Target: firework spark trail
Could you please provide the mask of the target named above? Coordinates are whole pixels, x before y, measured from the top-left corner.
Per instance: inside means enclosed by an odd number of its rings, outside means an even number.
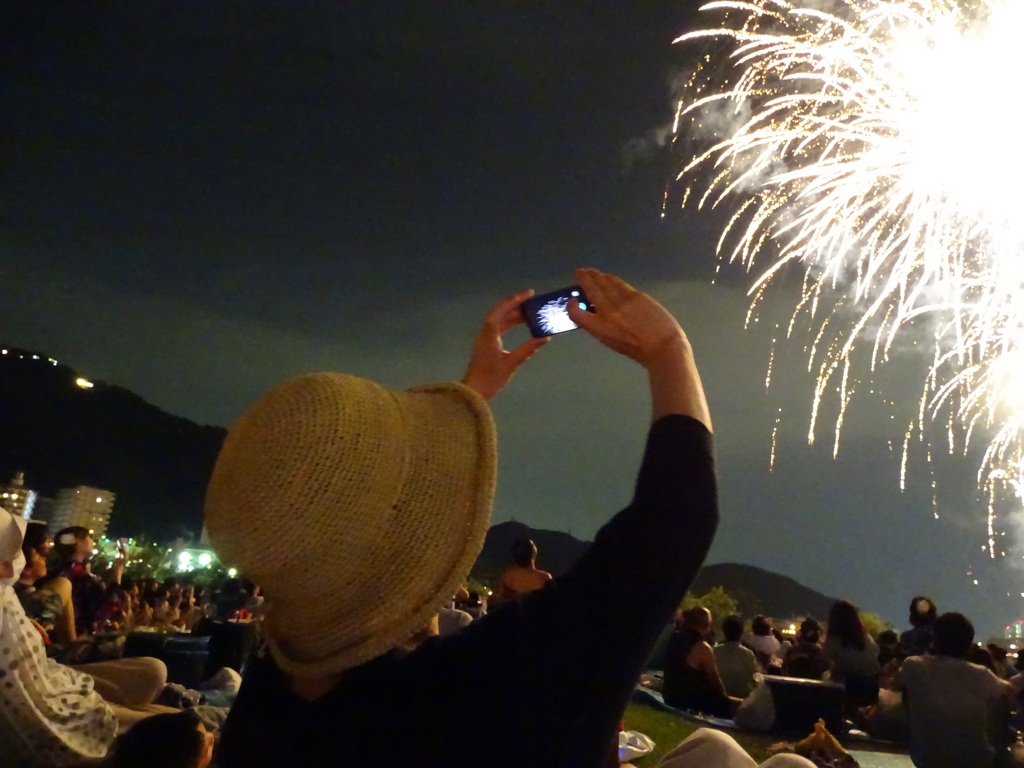
[[[923,383],[917,430],[923,441],[926,420],[945,422],[951,452],[959,435],[964,451],[979,426],[989,440],[978,480],[988,488],[991,512],[996,487],[1021,489],[1024,462],[1024,338],[1024,226],[1018,222],[1015,186],[1024,175],[1024,155],[1016,93],[1000,77],[1019,68],[1019,31],[1024,25],[1024,4],[1014,0],[832,0],[829,11],[778,0],[718,0],[701,8],[710,25],[679,37],[680,44],[729,44],[728,72],[712,71],[721,60],[705,54],[676,110],[675,133],[703,146],[685,161],[679,178],[688,180],[682,197],[704,207],[739,200],[718,244],[723,258],[760,271],[751,291],[753,313],[767,286],[797,264],[804,269],[803,295],[794,310],[787,335],[792,336],[801,317],[812,331],[808,367],[817,374],[809,438],[812,442],[821,401],[837,376],[841,407],[835,425],[836,449],[847,403],[859,379],[852,354],[860,347],[870,351],[869,376],[888,361],[898,338],[932,329],[933,364]],[[994,556],[993,519],[989,519],[989,552]]]

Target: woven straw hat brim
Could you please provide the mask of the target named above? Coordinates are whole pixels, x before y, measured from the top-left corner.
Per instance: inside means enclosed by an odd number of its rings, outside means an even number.
[[[27,526],[27,521],[22,518],[11,513],[0,507],[0,562],[13,561],[22,547]]]
[[[317,676],[344,671],[388,651],[421,629],[462,583],[479,554],[490,519],[496,476],[496,435],[488,406],[475,391],[453,382],[394,392],[367,380],[333,372],[294,378],[274,388],[249,409],[229,431],[206,492],[206,530],[220,558],[264,587],[271,605],[268,621],[270,650],[281,669],[297,676]]]

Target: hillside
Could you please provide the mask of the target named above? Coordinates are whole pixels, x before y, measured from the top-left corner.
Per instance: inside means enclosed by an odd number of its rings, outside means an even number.
[[[220,428],[200,425],[165,412],[125,389],[98,381],[79,384],[77,372],[41,354],[6,346],[7,354],[0,354],[0,420],[4,438],[0,443],[0,482],[6,482],[18,471],[25,471],[26,486],[48,496],[65,487],[88,484],[117,494],[110,529],[114,534],[144,534],[166,540],[187,532],[198,533],[201,527],[202,501],[208,476],[226,431]]]
[[[692,592],[699,595],[716,586],[723,586],[739,603],[739,611],[748,618],[760,613],[780,619],[792,617],[811,616],[821,621],[825,620],[831,607],[836,600],[805,586],[786,576],[750,565],[731,563],[710,564],[701,569],[691,588]]]

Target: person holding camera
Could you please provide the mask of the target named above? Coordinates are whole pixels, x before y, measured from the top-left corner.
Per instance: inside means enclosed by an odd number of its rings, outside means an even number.
[[[591,547],[570,570],[540,589],[505,603],[458,633],[405,649],[405,642],[430,622],[464,580],[479,553],[489,522],[496,475],[496,435],[488,404],[545,340],[536,338],[509,352],[502,345],[502,334],[523,321],[519,305],[533,293],[524,291],[496,304],[484,321],[463,380],[394,391],[364,379],[332,372],[303,376],[279,384],[242,415],[229,432],[209,482],[206,505],[207,531],[220,556],[265,586],[269,604],[266,648],[251,661],[225,727],[217,761],[224,768],[331,764],[389,766],[603,766],[627,703],[654,644],[704,560],[719,521],[709,412],[690,343],[674,317],[658,302],[612,275],[587,268],[576,273],[593,311],[568,301],[569,318],[607,347],[634,360],[647,372],[653,416],[632,502],[601,529]]]

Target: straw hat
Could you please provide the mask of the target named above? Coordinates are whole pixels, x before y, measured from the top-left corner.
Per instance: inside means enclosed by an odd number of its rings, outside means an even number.
[[[496,436],[489,409],[476,391],[452,382],[395,392],[368,380],[336,373],[318,373],[287,380],[266,394],[231,427],[215,466],[206,495],[206,528],[219,557],[264,587],[272,605],[268,620],[271,653],[282,670],[306,678],[340,672],[389,651],[424,626],[463,581],[479,554],[489,522],[496,472]]]
[[[21,550],[21,548],[28,522],[22,518],[11,513],[0,506],[0,562],[14,561]]]

